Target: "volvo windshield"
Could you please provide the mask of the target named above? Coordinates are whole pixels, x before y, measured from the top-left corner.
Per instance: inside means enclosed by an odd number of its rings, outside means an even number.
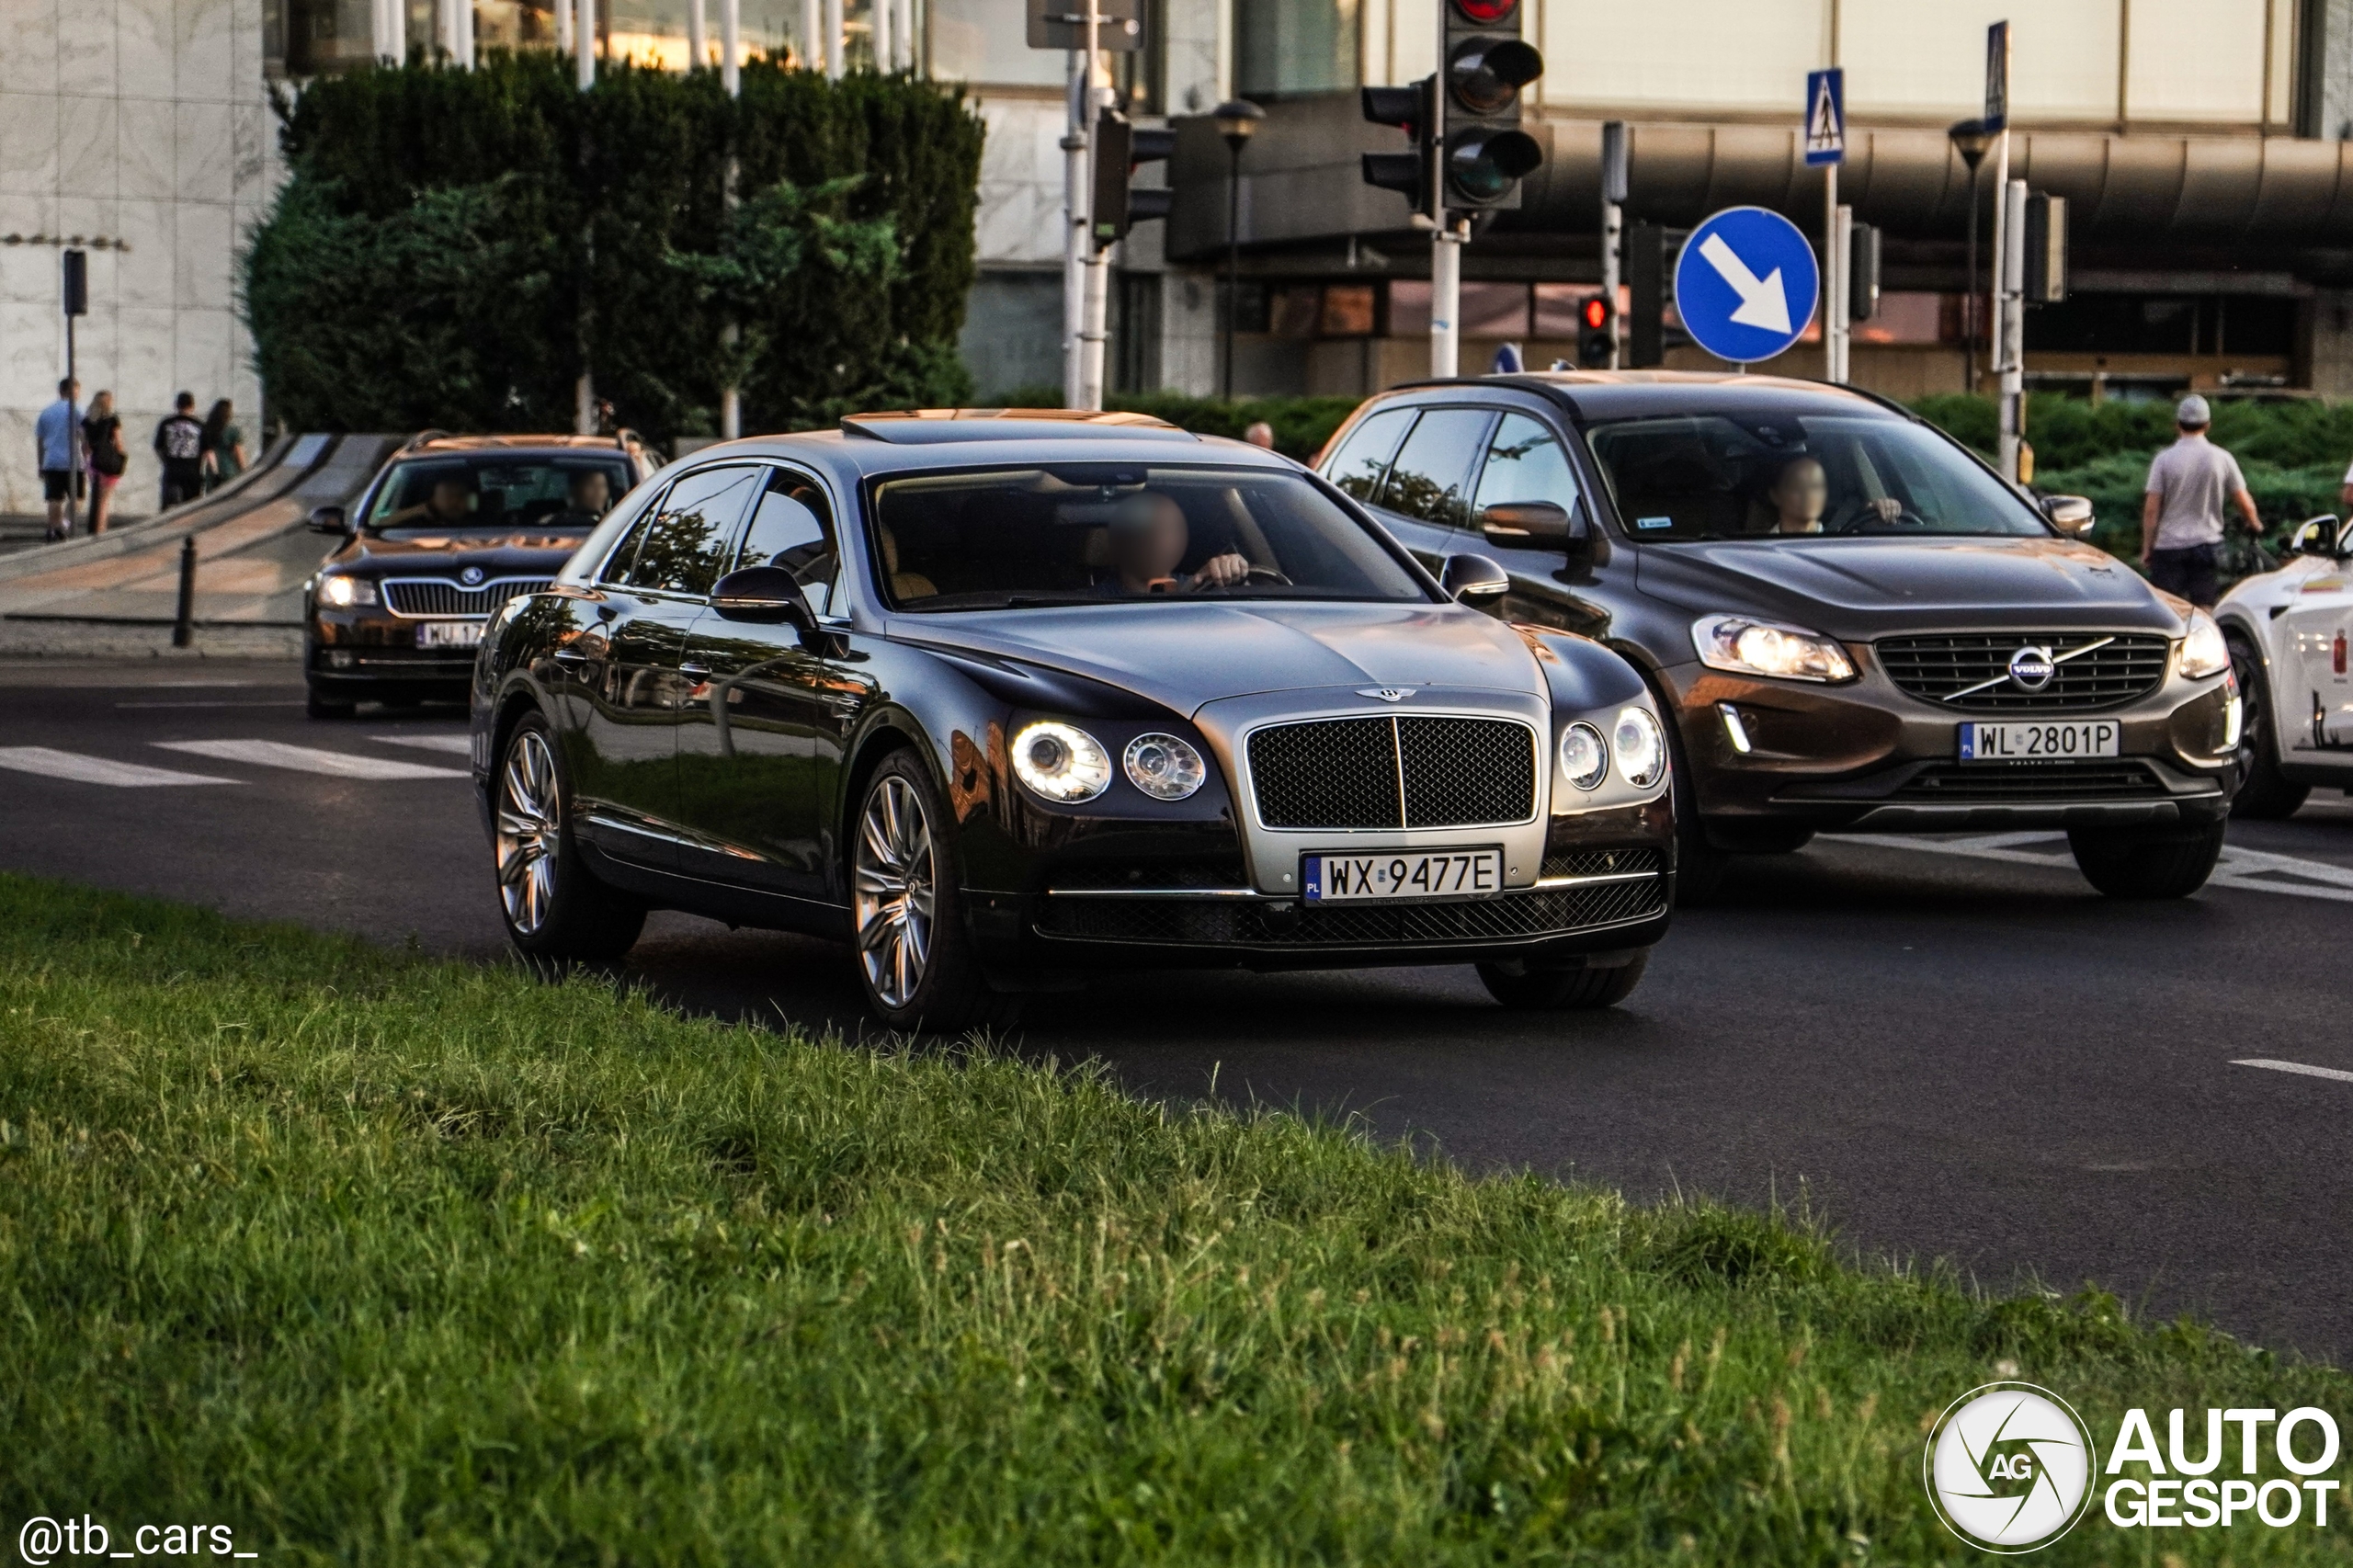
[[[1624,526],[1638,543],[1742,539],[1800,540],[1828,535],[2050,537],[2048,525],[2015,493],[1934,430],[1896,417],[1761,412],[1755,416],[1715,414],[1638,418],[1594,425],[1586,432],[1588,445],[1613,494]]]

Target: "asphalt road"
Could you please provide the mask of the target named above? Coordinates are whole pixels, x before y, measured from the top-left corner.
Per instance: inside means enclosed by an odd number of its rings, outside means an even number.
[[[1911,843],[1831,841],[1744,866],[1721,907],[1684,915],[1628,1005],[1596,1017],[1533,1017],[1500,1012],[1464,968],[1317,975],[1109,975],[1084,994],[1040,999],[1023,1032],[1027,1050],[1067,1060],[1097,1055],[1141,1092],[1251,1099],[1417,1138],[1472,1167],[1515,1166],[1615,1184],[1643,1199],[1678,1191],[1806,1207],[1862,1253],[1950,1262],[1989,1288],[2097,1282],[2153,1314],[2195,1312],[2251,1340],[2343,1360],[2353,1348],[2353,1081],[2234,1063],[2256,1058],[2353,1073],[2353,805],[2330,796],[2285,824],[2235,824],[2222,883],[2179,903],[2113,904],[2090,892],[2054,839],[2016,835]],[[488,959],[503,946],[454,710],[310,722],[290,670],[208,664],[0,665],[0,866]],[[864,1026],[845,950],[667,914],[654,917],[629,968],[684,1006],[859,1034]],[[122,784],[124,765],[222,781]]]

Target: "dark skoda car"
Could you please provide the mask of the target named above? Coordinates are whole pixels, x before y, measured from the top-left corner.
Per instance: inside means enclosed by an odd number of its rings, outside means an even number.
[[[2182,896],[2201,886],[2216,860],[2237,775],[2239,702],[2224,641],[2211,616],[2151,588],[2131,568],[2076,539],[2092,519],[2080,498],[2033,499],[1906,410],[1840,388],[1761,376],[1594,371],[1410,385],[1368,402],[1329,444],[1319,466],[1427,562],[1477,549],[1506,566],[1513,584],[1500,614],[1600,639],[1638,665],[1672,722],[1683,895],[1704,896],[1732,853],[1792,850],[1815,833],[2063,828],[2087,879],[2111,896]]]
[[[1501,569],[1467,552],[1427,573],[1343,494],[1280,457],[1125,415],[945,415],[856,416],[838,432],[735,442],[696,454],[614,512],[545,590],[511,601],[493,618],[472,691],[475,765],[506,923],[522,952],[563,960],[620,954],[654,905],[848,941],[871,1009],[892,1027],[949,1028],[1004,1015],[1007,998],[1097,967],[1161,964],[1271,968],[1471,962],[1507,1006],[1604,1006],[1628,994],[1669,918],[1672,834],[1665,736],[1641,677],[1619,656],[1578,636],[1515,628],[1459,602],[1502,593]]]
[[[543,588],[609,508],[659,465],[633,438],[546,436],[453,437],[429,432],[412,439],[386,464],[354,507],[322,506],[311,514],[311,528],[343,540],[306,588],[308,710],[313,718],[349,717],[358,701],[464,700],[485,620],[506,597]]]

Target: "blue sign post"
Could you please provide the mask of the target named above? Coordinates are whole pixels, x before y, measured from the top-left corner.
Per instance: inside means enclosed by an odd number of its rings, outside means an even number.
[[[1735,207],[1714,213],[1695,228],[1680,252],[1675,276],[1675,303],[1683,326],[1699,347],[1721,359],[1744,364],[1773,358],[1796,343],[1813,319],[1821,281],[1814,254],[1802,233],[1780,215],[1757,207]]]

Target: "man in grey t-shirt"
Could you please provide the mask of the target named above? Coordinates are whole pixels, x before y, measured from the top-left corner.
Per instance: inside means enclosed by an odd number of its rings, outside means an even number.
[[[2145,488],[2141,559],[2154,586],[2209,608],[2217,601],[2226,501],[2238,506],[2251,531],[2261,533],[2262,522],[2234,457],[2206,438],[2211,413],[2204,397],[2193,393],[2181,400],[2177,414],[2177,440],[2154,458]]]

